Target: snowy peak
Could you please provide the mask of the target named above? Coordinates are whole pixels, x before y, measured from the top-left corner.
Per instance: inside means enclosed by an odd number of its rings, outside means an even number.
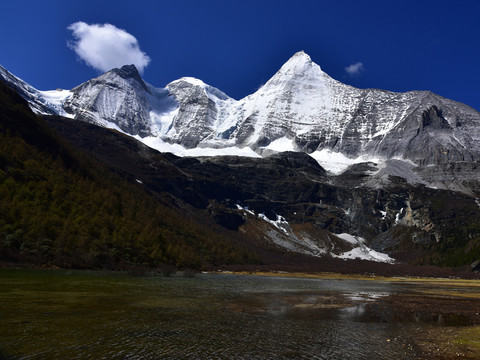
[[[182,78],[172,81],[167,87],[170,85],[180,83],[180,82],[184,82],[193,86],[198,86],[204,88],[207,86],[202,80],[192,77],[182,77]]]
[[[327,76],[321,69],[320,66],[313,62],[309,56],[304,51],[300,51],[293,55],[280,69],[266,84],[277,84],[293,80],[300,79],[318,79]]]
[[[423,166],[451,161],[480,161],[480,114],[467,106],[427,92],[396,93],[373,89],[362,90],[342,83],[330,77],[303,50],[293,55],[268,82],[254,93],[239,100],[234,100],[218,89],[194,77],[186,77],[173,81],[164,88],[156,88],[144,82],[134,65],[126,65],[83,83],[69,92],[40,92],[0,67],[0,76],[17,88],[37,113],[55,113],[107,127],[112,127],[134,136],[151,145],[155,143],[175,145],[180,155],[185,149],[196,149],[199,155],[205,149],[235,149],[242,153],[265,156],[280,151],[303,151],[318,159],[323,153],[340,155],[349,161],[366,156],[383,159],[402,158]]]
[[[279,73],[297,75],[307,74],[311,72],[321,72],[321,69],[319,65],[313,62],[309,55],[304,52],[305,51],[301,51],[296,53],[280,68]]]
[[[312,152],[319,148],[330,147],[337,142],[360,101],[362,91],[341,83],[328,76],[305,52],[301,51],[292,56],[268,82],[255,93],[241,100],[240,104],[236,107],[235,112],[243,117],[242,121],[236,123],[236,135],[242,144],[246,144],[260,154],[266,155],[272,150],[276,149],[279,142],[289,147],[281,146],[283,150]]]
[[[310,56],[303,50],[300,50],[292,56],[289,60],[298,59],[300,59],[307,62],[311,62],[312,61]]]
[[[144,82],[134,65],[126,65],[121,68],[113,69],[72,89],[73,95],[65,101],[64,108],[68,113],[74,114],[76,119],[97,124],[101,126],[118,129],[131,135],[149,136],[156,133],[156,125],[151,115],[153,109],[166,95]]]
[[[115,72],[121,76],[125,78],[131,77],[135,77],[140,78],[141,81],[140,75],[135,65],[131,64],[130,65],[126,65],[122,66],[119,70],[118,68],[112,69],[113,72]]]
[[[112,72],[124,79],[132,79],[139,83],[140,84],[144,90],[148,92],[149,91],[145,83],[141,77],[135,65],[131,64],[132,65],[125,65],[121,68],[112,69],[111,72]]]
[[[167,89],[173,92],[180,88],[185,89],[189,89],[189,91],[193,91],[193,90],[198,88],[202,90],[209,97],[213,96],[212,95],[221,100],[227,100],[231,98],[220,90],[203,82],[202,80],[192,77],[184,77],[173,81],[166,86]]]
[[[128,86],[143,90],[149,92],[148,88],[134,65],[125,65],[121,68],[115,68],[103,74],[96,78],[90,80],[72,89],[72,91],[76,92],[80,91],[83,87],[87,86],[103,84],[107,84],[115,87],[119,87],[121,85]]]

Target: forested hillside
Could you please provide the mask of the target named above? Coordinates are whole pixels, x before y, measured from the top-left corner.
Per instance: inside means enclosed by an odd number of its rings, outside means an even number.
[[[70,147],[66,142],[55,135],[37,116],[32,113],[23,99],[0,82],[0,259],[6,261],[66,267],[123,269],[133,264],[153,266],[171,265],[183,268],[200,267],[206,264],[220,265],[258,262],[258,257],[215,228],[192,209],[167,196],[163,199],[151,196],[144,188],[126,175],[120,173]]]

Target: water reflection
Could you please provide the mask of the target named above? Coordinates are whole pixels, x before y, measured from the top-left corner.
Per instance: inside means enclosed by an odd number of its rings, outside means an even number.
[[[471,320],[468,316],[457,314],[445,314],[429,311],[417,311],[411,312],[402,308],[398,308],[391,304],[380,300],[389,296],[385,293],[354,293],[330,292],[323,294],[291,294],[271,293],[257,294],[251,296],[245,295],[240,299],[235,299],[227,304],[227,309],[232,312],[253,315],[273,316],[293,319],[342,320],[351,322],[403,324],[427,324],[441,326],[460,326],[471,325]]]
[[[16,289],[0,292],[0,309],[3,323],[0,327],[0,354],[3,349],[17,358],[40,359],[76,358],[107,359],[178,359],[182,358],[221,359],[414,359],[416,355],[412,330],[430,326],[460,325],[467,320],[453,314],[424,311],[412,311],[397,306],[389,300],[397,296],[406,296],[415,291],[410,285],[382,282],[371,282],[347,280],[294,279],[216,274],[202,274],[193,279],[178,278],[116,279],[75,278],[58,275],[43,282],[37,279],[29,293]]]

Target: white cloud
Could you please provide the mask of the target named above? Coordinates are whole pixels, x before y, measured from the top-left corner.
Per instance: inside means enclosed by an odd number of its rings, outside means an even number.
[[[346,71],[348,75],[353,76],[359,75],[361,73],[365,70],[365,68],[362,62],[358,62],[345,67],[345,71]]]
[[[129,33],[110,24],[94,24],[90,25],[84,22],[77,22],[70,25],[67,29],[72,31],[74,40],[68,43],[69,47],[75,51],[78,56],[82,59],[90,66],[101,71],[107,71],[113,68],[117,68],[129,64],[134,64],[141,73],[151,60],[145,53],[140,50],[137,39]]]

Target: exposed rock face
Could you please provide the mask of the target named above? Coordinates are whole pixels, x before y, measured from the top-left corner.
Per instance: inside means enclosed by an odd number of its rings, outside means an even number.
[[[326,148],[352,158],[364,155],[386,159],[397,158],[408,159],[421,166],[441,164],[451,162],[480,160],[480,113],[469,107],[426,91],[396,93],[373,89],[357,89],[332,79],[302,51],[286,62],[276,74],[256,92],[238,101],[230,98],[219,90],[193,78],[183,78],[170,83],[163,89],[157,89],[143,81],[133,65],[112,70],[73,89],[70,96],[57,103],[44,101],[44,95],[2,69],[0,73],[6,80],[21,90],[23,96],[29,100],[35,111],[45,113],[65,112],[74,118],[109,127],[116,127],[125,133],[143,138],[154,137],[163,142],[180,145],[187,149],[202,148],[249,147],[259,154],[267,155],[279,150],[276,141],[283,141],[282,151],[302,151],[310,154]]]
[[[357,89],[332,79],[304,52],[296,54],[258,91],[238,101],[217,89],[193,78],[181,78],[159,89],[143,81],[133,65],[112,70],[69,91],[43,92],[35,89],[0,67],[0,76],[20,93],[37,113],[67,116],[83,121],[75,125],[89,123],[120,130],[148,144],[167,143],[174,149],[196,149],[201,156],[204,150],[235,148],[239,154],[243,147],[261,158],[218,157],[179,158],[173,155],[160,155],[121,136],[103,146],[92,141],[97,130],[88,130],[78,145],[140,179],[152,192],[165,192],[201,209],[209,209],[215,221],[230,230],[257,232],[277,246],[316,255],[346,247],[333,234],[347,233],[363,237],[377,250],[392,252],[433,248],[446,252],[452,241],[465,251],[474,247],[480,228],[477,224],[480,209],[475,200],[480,197],[480,113],[469,107],[426,91],[396,93],[373,89]],[[330,156],[342,154],[348,164],[338,173],[321,165],[318,155],[328,150]],[[68,137],[73,125],[62,124],[61,131]],[[107,131],[102,136],[113,136]]]
[[[114,69],[95,79],[89,81],[73,89],[73,95],[66,100],[64,108],[69,114],[75,114],[73,118],[109,127],[113,125],[125,132],[134,135],[139,135],[143,137],[153,135],[155,130],[150,111],[160,103],[168,108],[167,92],[161,92],[149,88],[141,78],[137,70],[132,64],[118,69]]]
[[[292,251],[316,256],[337,255],[352,249],[352,245],[335,235],[346,233],[365,238],[365,244],[378,251],[395,255],[405,261],[427,262],[436,260],[441,261],[455,250],[461,252],[473,247],[480,238],[480,208],[475,199],[459,192],[429,188],[420,183],[408,182],[394,173],[408,171],[405,161],[395,160],[380,174],[376,163],[365,163],[353,165],[340,175],[334,176],[327,172],[309,155],[299,152],[286,152],[263,158],[249,158],[232,156],[195,158],[177,157],[171,154],[161,154],[126,136],[77,122],[70,125],[59,119],[49,119],[50,124],[77,146],[129,174],[153,193],[168,193],[197,208],[207,210],[216,222],[225,228],[256,239],[259,247],[267,244]],[[415,176],[415,166],[411,165],[411,176]],[[468,255],[463,259],[470,265]]]
[[[211,136],[215,131],[217,124],[217,119],[224,115],[224,110],[233,100],[219,90],[205,84],[200,80],[192,78],[182,78],[171,83],[167,86],[170,96],[174,97],[178,104],[178,111],[173,118],[165,135],[165,140],[181,144],[187,148],[194,148]]]

